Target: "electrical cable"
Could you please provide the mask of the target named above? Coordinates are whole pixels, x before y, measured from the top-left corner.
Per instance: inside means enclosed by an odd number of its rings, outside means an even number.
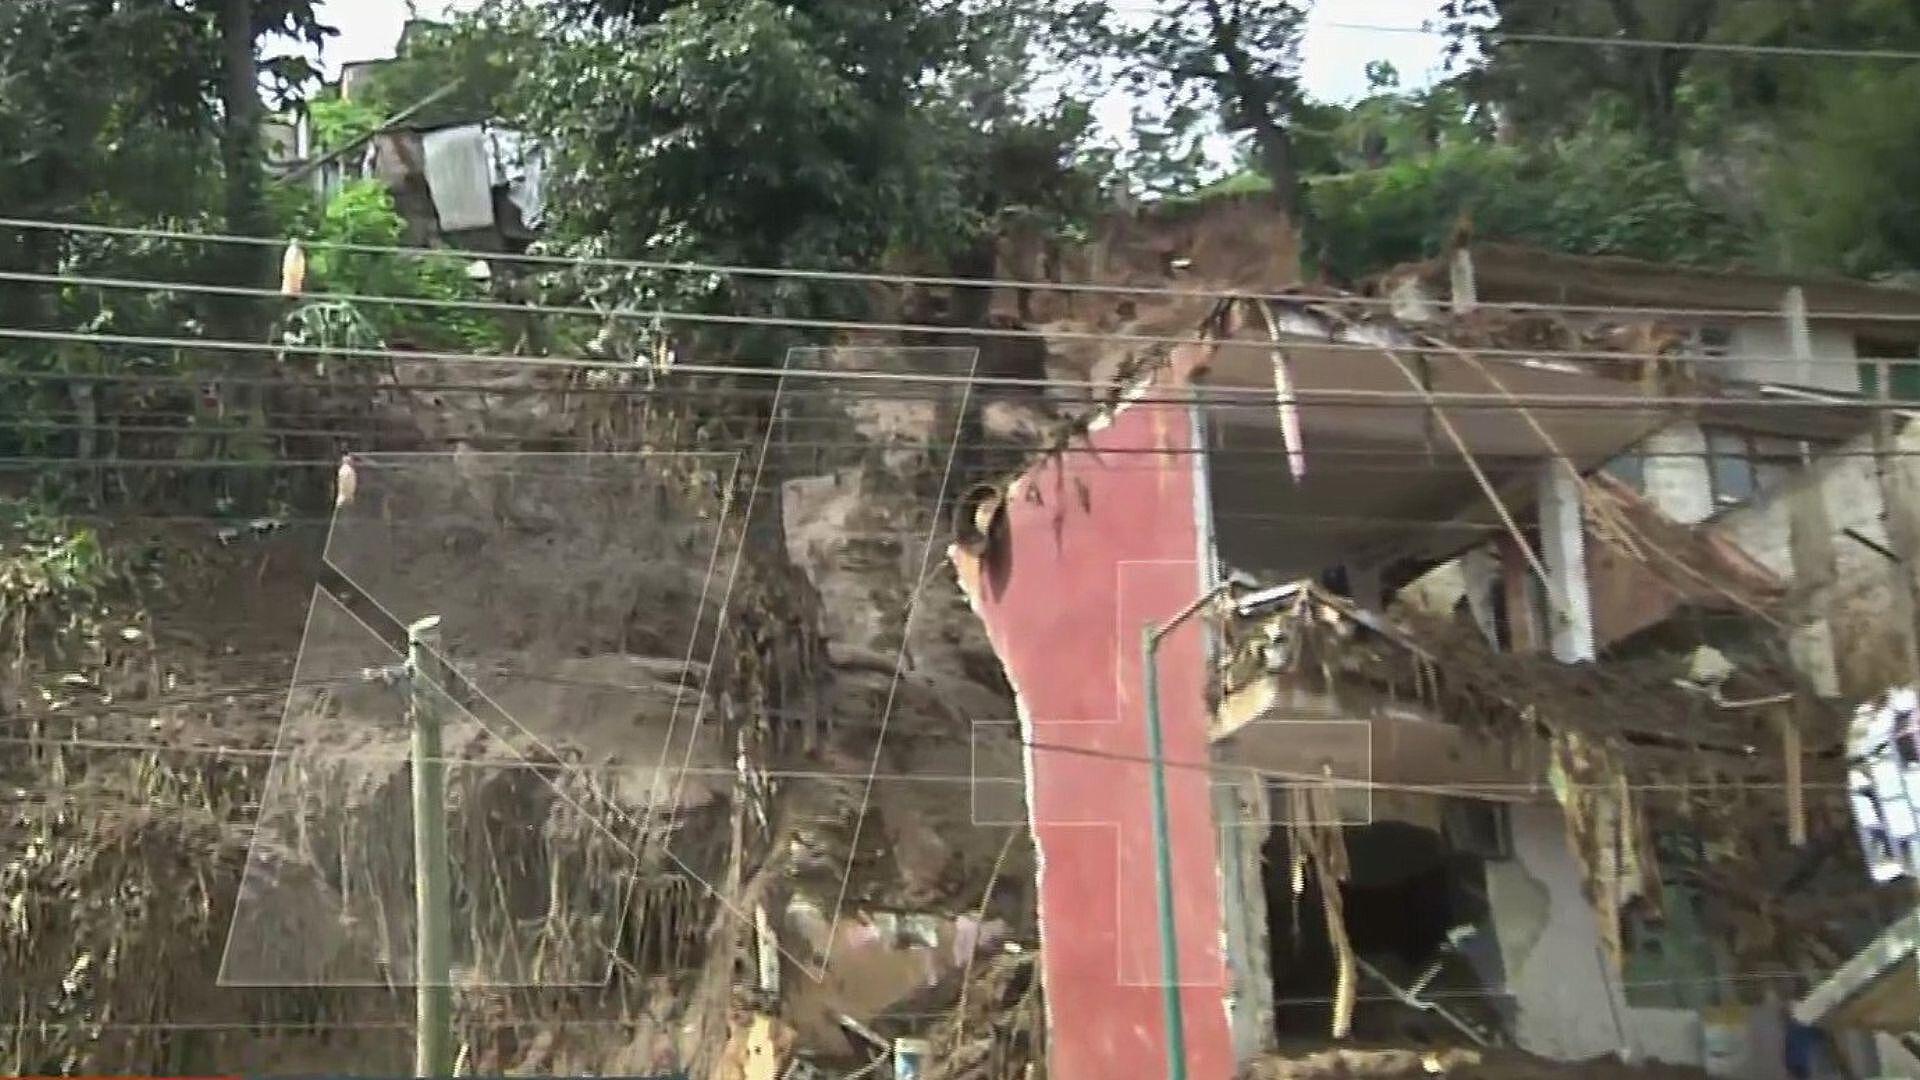
[[[0,417],[0,430],[200,435],[212,438],[258,436],[351,439],[364,436],[399,435],[413,441],[472,441],[462,434],[424,439],[418,429],[396,422],[388,426],[291,428],[197,425],[122,425],[107,421],[88,423],[38,419]],[[1080,454],[1103,457],[1132,457],[1287,458],[1292,452],[1282,447],[1101,447],[1070,443],[1054,447],[1023,445],[1015,442],[965,441],[952,444],[952,449],[983,452]],[[549,449],[527,453],[576,452],[582,457],[661,456],[689,453],[723,454],[735,450],[760,448],[763,437],[744,437],[731,444],[710,442],[700,451],[669,451],[592,449],[580,451],[553,450],[553,446],[600,444],[594,437],[504,432],[471,437],[482,442],[538,442]],[[1761,465],[1799,466],[1804,463],[1797,449],[1783,448],[1776,451],[1626,450],[1619,456],[1639,460],[1746,460]],[[770,445],[779,449],[853,449],[885,451],[950,449],[948,443],[932,440],[852,440],[784,439],[776,436]],[[1311,451],[1312,460],[1409,461],[1427,463],[1455,458],[1453,451],[1330,447]],[[1920,450],[1895,448],[1884,451],[1821,447],[1820,459],[1898,459],[1920,457]],[[1481,462],[1521,465],[1556,460],[1558,456],[1545,449],[1518,453],[1476,453]],[[782,417],[777,424],[784,427],[805,423],[846,427],[846,421],[838,417]],[[138,415],[190,419],[192,414],[141,411]],[[488,455],[510,454],[516,451],[491,448],[477,453]],[[371,458],[402,451],[360,450]],[[405,451],[430,455],[457,451]],[[1781,442],[1798,443],[1790,436],[1776,436]]]
[[[1902,62],[1920,60],[1920,51],[1894,49],[1772,45],[1706,41],[1688,41],[1639,37],[1513,32],[1487,27],[1475,29],[1492,35],[1498,41],[1534,44],[1573,45],[1606,48],[1618,47],[1670,51],[1683,51],[1752,56]],[[1432,36],[1449,36],[1445,30],[1428,26],[1412,26],[1330,21],[1327,26],[1372,32]]]
[[[0,431],[81,432],[140,435],[171,434],[223,438],[255,437],[349,439],[395,434],[416,442],[469,441],[542,444],[544,449],[527,453],[577,453],[581,458],[644,455],[647,451],[589,450],[571,451],[565,447],[602,445],[595,437],[505,432],[472,437],[457,435],[423,439],[418,430],[401,426],[296,428],[195,425],[154,425],[102,423],[82,423],[0,418]],[[784,439],[775,437],[769,442],[749,437],[730,442],[708,441],[698,453],[721,454],[766,446],[781,450],[937,451],[942,450],[1027,452],[1030,448],[1013,442],[954,442],[870,439],[832,441],[812,438]],[[1103,447],[1069,444],[1059,446],[1054,452],[1126,459],[1132,457],[1284,458],[1291,454],[1287,449],[1266,447]],[[1454,457],[1452,453],[1330,448],[1314,453],[1315,460],[1406,460],[1430,463]],[[1632,456],[1653,459],[1713,459],[1754,456],[1704,451],[1675,451]],[[1484,461],[1522,464],[1554,459],[1550,453],[1475,455]],[[1890,451],[1885,456],[1862,451],[1850,457],[1915,456],[1919,451]],[[1784,451],[1776,455],[1760,455],[1760,459],[1799,463],[1799,458]],[[370,449],[357,452],[370,459],[397,452]],[[479,453],[497,456],[516,452],[492,447]],[[407,450],[426,455],[453,454],[460,451]]]
[[[1213,346],[1270,349],[1266,343],[1215,339],[1199,335],[1170,335],[1025,327],[982,326],[697,312],[664,308],[641,309],[623,308],[598,309],[435,298],[405,298],[374,294],[330,293],[312,295],[316,299],[443,309],[517,313],[547,313],[655,322],[768,327],[848,333],[891,333],[953,338],[976,338],[1171,346]],[[1531,361],[1562,359],[1619,361],[1637,359],[1641,354],[1603,350],[1535,349],[1408,343],[1385,345],[1339,340],[1301,339],[1296,347],[1377,355],[1388,351],[1413,355],[1443,355],[1467,351],[1478,357]],[[127,279],[0,271],[0,279],[75,286],[288,300],[276,289],[151,279]],[[1860,360],[1783,357],[1777,354],[1720,353],[1683,358],[1690,364],[1755,366],[1776,365],[1795,371],[1810,366],[1858,367]],[[245,343],[245,350],[306,353],[307,345]],[[891,346],[855,346],[883,350]],[[43,331],[17,331],[21,334],[50,333]],[[421,351],[395,354],[425,356]]]
[[[1304,402],[1376,407],[1385,402],[1426,411],[1442,405],[1454,410],[1481,407],[1511,411],[1554,407],[1615,410],[1623,406],[1718,406],[1893,410],[1920,409],[1920,399],[1824,399],[1818,402],[1776,398],[1732,399],[1724,395],[1505,394],[1486,392],[1374,390],[1363,388],[1313,389],[1281,394],[1271,389],[1198,384],[1186,393],[1163,399],[1170,402],[1249,407]],[[407,351],[341,346],[272,346],[227,340],[59,331],[34,331],[0,328],[0,339],[246,353],[285,353],[317,356],[425,360],[538,368],[643,372],[647,368],[628,362],[565,357],[511,357],[456,351]],[[1128,402],[1139,401],[1112,384],[1090,380],[962,375],[924,372],[689,364],[675,364],[670,370],[683,374],[724,375],[863,383],[895,381],[976,388],[991,387],[1042,390],[1062,387],[1106,392]],[[1450,348],[1389,349],[1348,343],[1346,349],[1371,353],[1455,352]],[[1562,351],[1551,356],[1621,360],[1624,354]],[[1526,360],[1540,354],[1508,349],[1511,357]],[[1267,347],[1243,342],[1242,347],[1265,351]],[[1331,348],[1335,343],[1312,343],[1315,349]]]
[[[1391,298],[1316,293],[1304,290],[1271,292],[1241,289],[1189,288],[955,276],[936,276],[574,256],[367,244],[283,236],[269,237],[17,218],[0,216],[0,227],[203,243],[283,248],[296,238],[306,249],[418,259],[443,259],[602,269],[939,288],[962,288],[1127,296],[1147,296],[1196,301],[1245,300],[1391,308],[1399,302]],[[1776,309],[1633,307],[1518,301],[1476,303],[1478,308],[1519,312],[1601,314],[1778,321],[1784,314]],[[1920,321],[1920,313],[1875,315],[1844,311],[1809,311],[1808,319],[1862,319],[1897,322]],[[278,290],[267,294],[284,299]]]
[[[1534,782],[1497,781],[1441,784],[1381,781],[1268,768],[1234,762],[1166,761],[1162,765],[1171,770],[1258,777],[1269,781],[1336,788],[1345,791],[1375,791],[1526,802],[1558,802],[1553,786],[1544,778]],[[311,755],[330,761],[363,760],[402,764],[412,759],[404,748],[389,754],[370,754],[317,745],[306,751],[267,747],[185,744],[83,737],[0,735],[0,745],[200,756],[275,761]],[[1022,738],[1014,742],[1021,750],[1091,758],[1129,766],[1148,766],[1153,760],[1147,756]],[[463,758],[450,756],[437,759],[445,764],[540,769],[633,769],[635,762],[614,760],[596,766],[528,758]],[[977,785],[1023,783],[1023,777],[920,771],[905,773],[873,773],[875,780]],[[1847,783],[1764,781],[1727,781],[1727,787],[1753,791],[1817,790],[1848,791]],[[864,772],[763,769],[770,778],[831,781],[866,779]],[[654,766],[656,771],[723,777],[737,777],[737,767]],[[1698,792],[1703,785],[1696,783],[1627,783],[1627,791]],[[1617,792],[1621,785],[1608,782],[1583,783],[1569,780],[1563,787]],[[480,722],[487,735],[511,745],[513,738],[501,739]]]
[[[1920,400],[1895,399],[1825,398],[1813,401],[1781,397],[1558,395],[1529,396],[1440,391],[1429,395],[1358,389],[1330,389],[1282,395],[1249,387],[1237,388],[1197,385],[1183,392],[1122,394],[1119,386],[1089,381],[982,377],[981,382],[1045,392],[1030,398],[1007,397],[996,400],[1053,404],[1202,404],[1215,411],[1272,408],[1283,401],[1317,403],[1320,408],[1382,409],[1405,408],[1427,411],[1439,404],[1454,412],[1535,410],[1612,411],[1629,405],[1755,409],[1909,410],[1920,405]],[[34,382],[187,387],[262,386],[319,391],[354,389],[372,393],[462,393],[503,396],[562,395],[675,398],[672,388],[504,385],[463,382],[333,384],[301,381],[291,376],[262,377],[216,374],[169,376],[140,373],[74,373],[31,371],[0,374],[0,384],[9,379]],[[808,393],[820,399],[945,400],[936,394],[889,389],[885,373],[774,369],[750,367],[725,367],[720,373],[779,378],[784,375],[858,375],[861,381],[850,386],[794,387],[723,387],[712,390],[715,395],[774,398]],[[958,395],[968,391],[966,377],[905,375],[901,377]],[[573,366],[644,374],[646,368],[588,364]],[[497,358],[482,354],[440,354],[444,357],[469,358],[477,367]],[[414,353],[395,353],[395,357],[420,357]]]
[[[302,248],[409,259],[452,259],[658,273],[870,284],[931,288],[979,288],[1103,296],[1156,296],[1170,300],[1260,300],[1264,302],[1323,302],[1336,306],[1395,307],[1394,297],[1321,294],[1307,290],[1268,292],[1238,288],[1182,288],[1096,282],[1029,281],[996,277],[956,277],[781,267],[538,254],[510,254],[453,248],[412,248],[390,244],[363,244],[299,237]],[[297,236],[243,236],[227,233],[198,233],[91,223],[0,217],[0,229],[22,229],[218,244],[247,244],[281,249]],[[1601,304],[1553,304],[1517,300],[1475,304],[1486,309],[1603,315],[1625,311],[1641,317],[1690,317],[1779,321],[1783,311],[1759,307],[1618,307]],[[1861,319],[1860,311],[1808,311],[1808,319]],[[1873,321],[1920,321],[1920,313],[1872,315]]]
[[[29,1022],[32,1028],[115,1031],[288,1031],[387,1030],[410,1034],[418,1022],[412,1017],[385,1020],[227,1021],[112,1021],[35,1019]],[[1806,977],[1798,972],[1760,970],[1711,976],[1632,980],[1617,984],[1630,989],[1770,982],[1804,985]],[[532,1027],[634,1027],[638,1022],[634,1017],[522,1017],[461,1020],[461,1027],[481,1030]],[[1429,990],[1422,997],[1439,1000],[1512,999],[1514,990],[1453,990]],[[953,1014],[949,1012],[881,1012],[871,1019],[950,1019]],[[1334,1003],[1332,998],[1289,997],[1274,1000],[1275,1007],[1324,1006]],[[1392,1003],[1402,1000],[1392,995],[1359,995],[1358,1001]],[[352,989],[387,991],[384,987],[346,987]]]

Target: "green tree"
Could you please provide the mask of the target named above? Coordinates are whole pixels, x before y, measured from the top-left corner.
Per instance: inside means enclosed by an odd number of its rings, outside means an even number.
[[[1540,146],[1501,146],[1483,138],[1444,137],[1431,152],[1417,152],[1383,165],[1314,178],[1308,183],[1308,248],[1325,274],[1349,282],[1402,261],[1438,254],[1463,216],[1471,220],[1475,236],[1521,242],[1576,254],[1620,254],[1670,262],[1714,264],[1736,259],[1743,251],[1742,231],[1715,207],[1692,194],[1680,167],[1636,136],[1600,121]]]
[[[1657,150],[1670,151],[1678,144],[1683,119],[1682,88],[1690,72],[1705,54],[1695,46],[1714,39],[1732,5],[1725,0],[1442,0],[1439,19],[1454,32],[1457,49],[1474,48],[1480,57],[1470,68],[1467,82],[1478,99],[1497,105],[1521,130],[1549,139],[1579,127],[1607,99],[1625,104],[1628,122],[1643,131]],[[1618,38],[1671,43],[1671,47],[1654,48],[1540,40],[1545,37]]]
[[[405,224],[384,182],[372,179],[349,182],[312,216],[311,227],[301,231],[312,239],[306,291],[312,298],[293,308],[283,320],[283,343],[373,345],[405,342],[419,348],[495,351],[504,343],[498,320],[477,312],[450,306],[383,304],[352,306],[325,299],[328,293],[389,298],[446,301],[484,299],[484,290],[469,278],[465,267],[452,257],[429,252],[407,257],[342,250],[335,245],[394,247],[405,245]]]
[[[1165,123],[1177,125],[1164,139],[1177,142],[1190,127],[1196,103],[1211,103],[1224,131],[1245,136],[1254,148],[1255,159],[1283,210],[1297,218],[1299,167],[1291,129],[1305,102],[1297,78],[1299,39],[1308,4],[1297,0],[1159,0],[1144,28],[1116,35],[1132,62],[1129,72],[1135,91],[1161,103]]]
[[[263,82],[278,95],[295,92],[312,73],[296,58],[260,62],[259,49],[268,37],[291,34],[312,43],[327,35],[306,0],[18,0],[0,6],[0,186],[9,193],[10,214],[180,228],[258,230],[264,218],[258,155],[259,101]],[[139,292],[21,285],[0,289],[0,322],[10,326],[188,337],[201,333],[261,340],[264,331],[241,305],[162,289]],[[182,350],[139,350],[9,342],[0,353],[0,375],[26,376],[8,387],[2,412],[12,423],[1,437],[13,445],[45,444],[49,428],[20,426],[56,413],[90,424],[104,407],[91,380],[60,380],[68,374],[175,372],[208,363]],[[0,268],[26,273],[143,277],[158,281],[231,279],[263,260],[237,259],[217,248],[36,229],[0,230]],[[88,428],[64,445],[83,454],[90,450]],[[240,69],[251,72],[245,94],[239,94]]]
[[[1837,271],[1864,277],[1920,271],[1920,65],[1863,65],[1828,71],[1813,90],[1810,100],[1787,119],[1776,157],[1767,169],[1764,183],[1768,255],[1786,268]]]
[[[542,44],[526,36],[529,23],[515,17],[516,8],[505,0],[489,0],[473,10],[447,22],[409,21],[392,62],[375,70],[356,98],[385,117],[431,100],[425,108],[411,114],[411,122],[423,125],[468,122],[498,117],[507,109],[509,95],[520,73],[516,58],[536,55]]]
[[[803,267],[870,267],[892,252],[962,260],[981,257],[983,239],[1006,214],[1069,216],[1094,187],[1085,181],[1075,153],[1091,122],[1086,109],[1067,100],[1035,105],[1029,60],[1054,27],[1069,29],[1077,13],[1037,3],[843,0],[609,3],[523,4],[492,12],[538,48],[513,63],[522,73],[510,101],[514,120],[543,138],[553,160],[556,241],[586,250],[713,263]],[[836,314],[854,310],[860,298],[851,290],[790,281],[760,282],[723,276],[635,274],[603,286],[622,302],[770,314]],[[730,331],[725,348],[773,347],[774,341]]]

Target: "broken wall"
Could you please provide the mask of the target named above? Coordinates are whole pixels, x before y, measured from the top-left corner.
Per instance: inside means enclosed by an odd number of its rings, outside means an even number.
[[[1027,795],[1039,859],[1040,921],[1050,1034],[1050,1071],[1061,1077],[1128,1076],[1159,1068],[1166,1052],[1152,832],[1141,639],[1143,628],[1169,620],[1203,590],[1194,485],[1189,408],[1180,404],[1133,402],[1094,424],[1069,450],[1042,459],[1007,490],[999,536],[979,557],[955,550],[961,576],[1019,699],[1019,728],[1027,744]],[[1189,1067],[1196,1078],[1225,1078],[1235,1071],[1220,944],[1223,923],[1209,771],[1175,765],[1167,770],[1177,941]],[[1208,763],[1206,668],[1201,628],[1195,619],[1165,640],[1158,661],[1167,762]]]
[[[1796,588],[1800,601],[1816,603],[1824,610],[1806,613],[1819,624],[1798,634],[1798,653],[1810,673],[1831,669],[1835,682],[1828,690],[1847,697],[1864,696],[1910,677],[1896,568],[1882,551],[1890,543],[1884,520],[1885,511],[1871,437],[1862,435],[1839,446],[1788,484],[1726,512],[1713,527]],[[1811,510],[1825,515],[1833,557],[1831,586],[1821,595],[1810,595],[1820,568],[1795,567],[1793,520],[1796,500],[1817,503]],[[1896,438],[1896,457],[1890,464],[1912,492],[1920,486],[1920,431],[1910,428]]]
[[[1653,434],[1635,450],[1646,455],[1643,466],[1643,490],[1648,499],[1670,518],[1683,525],[1694,525],[1711,517],[1715,510],[1708,464],[1706,435],[1698,424],[1689,420],[1675,423]]]
[[[1488,896],[1514,1010],[1512,1035],[1519,1047],[1544,1057],[1572,1061],[1617,1053],[1678,1064],[1700,1063],[1699,1017],[1690,1011],[1628,1007],[1617,974],[1608,964],[1592,905],[1586,900],[1583,870],[1568,845],[1565,821],[1559,808],[1549,802],[1513,805],[1509,814],[1513,858],[1486,863]]]

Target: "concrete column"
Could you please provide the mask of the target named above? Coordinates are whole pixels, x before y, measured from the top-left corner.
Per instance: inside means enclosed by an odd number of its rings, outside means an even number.
[[[1261,847],[1273,827],[1265,778],[1249,773],[1241,776],[1230,769],[1213,787],[1214,808],[1220,831],[1221,880],[1225,915],[1225,956],[1231,982],[1226,998],[1236,1060],[1245,1065],[1273,1047],[1275,1033],[1272,964]]]
[[[1477,308],[1477,286],[1475,272],[1470,253],[1466,247],[1460,247],[1453,251],[1449,266],[1449,284],[1452,306],[1455,314],[1466,314]]]
[[[1460,563],[1465,595],[1471,615],[1490,647],[1497,649],[1499,645],[1493,604],[1494,590],[1500,586],[1500,570],[1497,557],[1491,549],[1483,545],[1471,549],[1461,556]]]
[[[1709,518],[1715,509],[1710,479],[1706,437],[1699,425],[1691,421],[1681,421],[1654,433],[1639,447],[1645,454],[1643,470],[1646,497],[1667,516],[1682,524],[1696,524]]]
[[[1804,291],[1797,284],[1787,290],[1782,302],[1782,314],[1785,321],[1789,343],[1794,361],[1794,376],[1802,387],[1816,382],[1814,374],[1812,337]]]
[[[1533,574],[1519,543],[1509,536],[1502,535],[1496,542],[1500,553],[1501,579],[1509,637],[1506,645],[1509,652],[1523,654],[1538,653],[1542,648],[1537,623],[1537,595],[1533,589]]]
[[[1796,614],[1788,639],[1789,657],[1821,697],[1833,698],[1841,695],[1838,658],[1835,651],[1833,624],[1838,567],[1835,530],[1827,501],[1825,470],[1815,468],[1803,452],[1804,471],[1787,497],[1789,543]]]
[[[1580,484],[1562,460],[1552,459],[1542,462],[1539,480],[1539,522],[1543,561],[1548,572],[1551,610],[1548,614],[1549,639],[1553,656],[1566,664],[1593,661],[1596,651],[1584,545],[1584,532]]]

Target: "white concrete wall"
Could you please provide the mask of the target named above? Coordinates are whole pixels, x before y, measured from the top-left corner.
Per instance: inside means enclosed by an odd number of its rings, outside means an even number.
[[[1580,868],[1570,849],[1563,819],[1557,807],[1545,804],[1516,804],[1509,812],[1513,857],[1486,865],[1487,890],[1510,993],[1515,1003],[1514,1038],[1523,1049],[1554,1059],[1575,1060],[1616,1053],[1630,1046],[1624,1011],[1612,972],[1605,967],[1594,911],[1584,896]]]
[[[1515,1004],[1514,1038],[1523,1049],[1553,1059],[1576,1060],[1617,1054],[1632,1060],[1697,1066],[1703,1062],[1702,1017],[1694,1010],[1628,1007],[1618,975],[1606,959],[1596,917],[1584,894],[1582,869],[1570,849],[1561,812],[1552,804],[1519,804],[1510,809],[1513,858],[1486,864],[1487,889],[1509,992]],[[1753,1080],[1786,1080],[1775,1030],[1758,1010],[1748,1032],[1740,1076]]]
[[[1871,435],[1861,435],[1816,459],[1811,468],[1768,464],[1759,467],[1757,496],[1714,517],[1708,463],[1701,457],[1707,442],[1698,424],[1684,420],[1659,431],[1636,448],[1648,455],[1667,453],[1682,456],[1645,458],[1644,487],[1647,498],[1676,521],[1692,524],[1712,520],[1712,527],[1790,585],[1796,581],[1792,550],[1792,503],[1807,485],[1817,486],[1834,537],[1835,579],[1831,593],[1821,601],[1825,617],[1800,624],[1789,634],[1789,645],[1797,665],[1827,691],[1845,696],[1870,693],[1907,676],[1894,589],[1901,588],[1893,566],[1882,553],[1846,534],[1849,529],[1882,548],[1888,545],[1878,471]],[[1920,430],[1916,423],[1898,437],[1895,467],[1903,471],[1913,490],[1920,491],[1920,456]],[[1761,453],[1794,455],[1797,445],[1781,439],[1761,438]]]
[[[1223,946],[1231,981],[1225,1000],[1236,1060],[1244,1064],[1270,1049],[1274,1041],[1273,976],[1261,848],[1273,826],[1266,780],[1251,775],[1224,779],[1213,785],[1214,808],[1219,822],[1221,891],[1224,917]]]
[[[1723,373],[1727,378],[1758,383],[1774,383],[1837,392],[1856,393],[1861,390],[1855,343],[1850,330],[1815,324],[1809,334],[1814,364],[1804,367],[1795,357],[1785,317],[1777,321],[1744,320],[1732,325],[1729,351],[1736,359],[1727,362],[1707,361],[1713,371]]]
[[[1840,452],[1815,461],[1810,471],[1791,478],[1786,484],[1761,493],[1755,500],[1726,512],[1715,527],[1775,573],[1790,581],[1793,575],[1790,536],[1790,500],[1795,489],[1811,481],[1820,487],[1835,531],[1851,527],[1883,545],[1887,537],[1881,520],[1882,506],[1870,438],[1863,436],[1840,446]],[[1854,576],[1878,562],[1884,571],[1884,560],[1860,544],[1850,540],[1836,549],[1839,577]]]
[[[1684,524],[1696,524],[1713,515],[1714,507],[1708,463],[1705,457],[1707,446],[1705,434],[1697,423],[1682,421],[1661,430],[1648,438],[1636,449],[1645,455],[1643,469],[1645,496],[1670,518]]]
[[[1871,1045],[1878,1069],[1870,1075],[1878,1077],[1920,1077],[1920,1058],[1908,1051],[1895,1036],[1877,1033],[1871,1036]]]
[[[1869,693],[1906,676],[1902,639],[1895,627],[1895,568],[1882,554],[1844,534],[1849,528],[1883,548],[1888,542],[1871,437],[1861,435],[1813,464],[1812,468],[1745,505],[1728,510],[1714,527],[1790,584],[1795,580],[1790,537],[1791,500],[1804,484],[1818,485],[1835,537],[1835,582],[1829,601],[1830,643],[1811,640],[1793,642],[1807,664],[1824,662],[1816,655],[1829,647],[1841,694]],[[1905,455],[1920,454],[1920,424],[1900,435],[1896,467],[1906,472],[1910,483],[1920,482],[1920,458]]]

